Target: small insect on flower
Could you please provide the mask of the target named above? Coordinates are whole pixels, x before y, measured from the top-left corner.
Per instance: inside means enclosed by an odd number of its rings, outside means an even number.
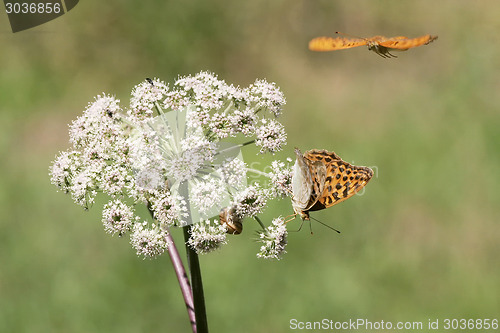
[[[242,219],[236,215],[234,207],[224,207],[219,214],[220,224],[225,226],[227,229],[227,233],[236,235],[241,234],[243,227],[242,223]]]

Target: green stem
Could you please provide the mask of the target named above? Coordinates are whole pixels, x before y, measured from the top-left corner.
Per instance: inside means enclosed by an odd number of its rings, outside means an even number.
[[[197,333],[208,333],[208,324],[207,320],[204,296],[202,280],[200,267],[197,253],[188,245],[188,242],[192,225],[183,227],[187,258],[191,277],[191,281],[193,296],[195,315],[196,321]]]
[[[263,230],[267,229],[266,228],[265,226],[258,216],[254,216],[254,219],[259,223]]]
[[[241,148],[247,145],[251,144],[255,142],[255,140],[252,140],[247,142],[239,144],[223,149],[220,150],[215,153],[215,155],[217,155],[237,148]]]

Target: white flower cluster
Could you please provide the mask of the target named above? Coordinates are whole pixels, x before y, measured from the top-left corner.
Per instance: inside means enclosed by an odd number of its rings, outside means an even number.
[[[260,240],[263,244],[260,249],[260,251],[257,255],[258,257],[268,259],[281,259],[282,255],[286,253],[285,247],[287,243],[287,231],[284,220],[281,216],[272,221],[272,224],[263,231],[260,235]]]
[[[227,243],[226,238],[227,228],[223,225],[218,224],[209,220],[205,220],[192,226],[190,238],[188,242],[189,246],[194,249],[197,253],[201,254],[205,254],[213,251],[219,248],[223,245]]]
[[[271,171],[268,175],[271,183],[270,189],[272,197],[282,197],[291,196],[292,192],[292,169],[290,165],[291,160],[290,158],[288,165],[281,161],[276,160],[271,162]]]
[[[70,194],[75,202],[85,208],[91,207],[98,192],[110,196],[110,201],[103,207],[102,222],[106,231],[121,236],[129,233],[132,245],[140,256],[156,257],[168,249],[166,237],[171,226],[184,226],[192,223],[189,245],[200,253],[206,253],[225,244],[227,227],[223,224],[207,222],[225,208],[237,215],[235,222],[247,217],[255,217],[263,211],[269,199],[282,195],[289,187],[290,169],[278,161],[273,162],[270,187],[266,188],[257,183],[247,184],[248,165],[243,161],[241,149],[252,142],[264,153],[274,153],[282,149],[286,142],[286,135],[283,125],[276,120],[285,104],[284,95],[274,83],[258,80],[245,89],[229,85],[211,73],[201,72],[193,76],[180,77],[171,87],[157,79],[147,79],[133,89],[129,108],[122,110],[118,99],[108,95],[98,96],[70,126],[70,142],[73,148],[59,154],[50,167],[51,182],[64,192]],[[154,219],[142,219],[136,215],[136,204],[145,204]],[[284,247],[285,242],[278,241],[274,248]],[[274,228],[265,232],[269,235],[278,228],[273,221]],[[266,258],[276,258],[272,255],[260,255]]]

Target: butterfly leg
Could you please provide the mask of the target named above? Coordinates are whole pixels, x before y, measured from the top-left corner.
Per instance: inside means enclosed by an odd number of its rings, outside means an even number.
[[[295,219],[297,215],[298,214],[293,214],[291,215],[290,215],[286,217],[285,218],[284,224],[285,224]]]
[[[300,225],[298,229],[296,230],[288,230],[291,232],[299,232],[301,230],[304,223],[304,220],[302,220]]]

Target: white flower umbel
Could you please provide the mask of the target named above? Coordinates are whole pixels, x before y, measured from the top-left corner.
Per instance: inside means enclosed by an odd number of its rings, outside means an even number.
[[[269,152],[274,153],[281,150],[286,143],[286,133],[283,125],[278,122],[274,120],[267,121],[266,119],[263,119],[260,126],[257,128],[256,133],[257,138],[255,142],[257,146],[261,147],[260,152],[262,153]]]
[[[168,86],[163,82],[156,78],[152,80],[146,80],[135,87],[132,92],[131,107],[127,112],[130,118],[139,121],[153,117],[155,104],[163,99],[168,91]]]
[[[205,254],[213,251],[221,247],[222,245],[227,243],[226,238],[226,227],[214,221],[207,220],[196,224],[192,227],[188,245],[199,254]]]
[[[236,213],[240,218],[247,217],[252,217],[262,212],[267,202],[267,197],[265,192],[257,183],[248,187],[244,190],[236,194],[235,199],[234,205]]]
[[[287,253],[285,249],[287,242],[287,231],[284,219],[282,217],[278,217],[272,221],[272,225],[268,227],[262,232],[260,234],[260,240],[263,244],[261,247],[257,257],[261,258],[270,259],[275,259],[280,260],[283,254]]]
[[[161,191],[155,196],[150,196],[151,207],[154,213],[154,217],[159,221],[161,229],[168,230],[168,227],[176,224],[176,222],[181,221],[187,214],[186,202],[181,196],[165,191]]]
[[[103,214],[102,221],[106,231],[111,234],[117,234],[121,236],[128,232],[132,229],[134,223],[139,217],[136,217],[132,208],[121,201],[117,199],[109,202],[104,206],[102,216]]]
[[[281,161],[276,160],[271,163],[271,171],[268,175],[271,183],[269,194],[273,197],[284,197],[292,194],[292,190],[291,184],[292,174],[292,169],[290,165],[286,165],[285,163]]]
[[[69,127],[71,149],[58,155],[50,167],[51,182],[64,192],[70,194],[76,203],[86,208],[93,206],[97,193],[103,193],[109,197],[109,202],[104,206],[102,221],[107,232],[120,235],[130,233],[132,245],[140,256],[155,257],[167,250],[166,236],[173,227],[195,223],[189,244],[200,253],[205,253],[224,244],[227,230],[219,223],[206,224],[225,207],[232,207],[240,233],[244,217],[256,217],[262,212],[271,198],[286,190],[288,182],[286,167],[280,164],[273,165],[271,173],[257,172],[244,163],[242,150],[246,145],[255,144],[262,153],[274,153],[282,149],[287,142],[283,125],[277,119],[286,100],[277,85],[258,79],[246,89],[231,85],[208,72],[201,72],[193,76],[179,77],[171,87],[157,79],[148,79],[134,87],[129,108],[121,108],[119,100],[110,95],[99,95]],[[270,177],[269,181],[249,185],[246,180],[249,169],[256,175]],[[145,220],[135,216],[135,206],[145,204],[152,217]]]
[[[141,223],[136,223],[134,227],[130,242],[133,248],[135,249],[138,256],[143,256],[144,259],[149,258],[154,258],[164,253],[168,248],[168,244],[165,237],[167,231],[163,231],[154,225],[151,227],[145,222]]]
[[[231,159],[229,158],[220,165],[218,171],[222,179],[226,185],[232,188],[239,189],[241,190],[246,184],[246,172],[247,170],[246,163],[240,159],[236,158]]]
[[[265,80],[256,80],[256,82],[249,87],[250,95],[252,95],[256,104],[257,108],[262,109],[267,109],[276,116],[281,115],[282,107],[285,103],[285,98],[281,90],[277,87],[275,83],[269,83]]]
[[[226,195],[227,191],[224,182],[219,178],[205,176],[200,180],[195,182],[191,192],[191,200],[194,204],[201,214],[205,214],[214,206],[221,207],[221,203],[224,199]]]

